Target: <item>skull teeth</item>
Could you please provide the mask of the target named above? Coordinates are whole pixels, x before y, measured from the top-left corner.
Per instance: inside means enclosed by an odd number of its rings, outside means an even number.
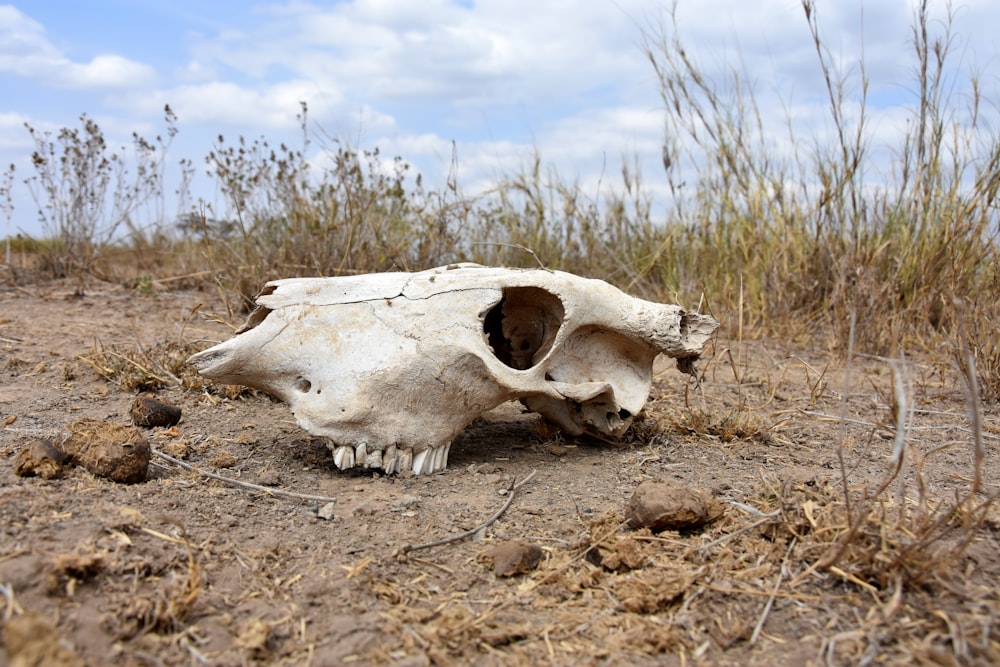
[[[428,448],[415,453],[410,448],[398,449],[392,445],[384,450],[369,451],[367,443],[362,443],[356,447],[339,446],[334,449],[333,456],[336,467],[342,471],[357,466],[369,469],[382,469],[387,475],[405,470],[411,470],[416,474],[429,474],[446,469],[450,447],[450,443],[437,447]]]
[[[427,465],[427,459],[430,454],[430,450],[424,450],[413,455],[412,464],[412,469],[415,474],[421,474],[425,472],[425,465]]]
[[[334,463],[338,469],[343,470],[353,468],[355,464],[355,456],[353,448],[346,446],[340,446],[335,449],[334,454]]]
[[[412,469],[415,474],[430,474],[445,469],[447,464],[447,459],[450,448],[450,443],[441,446],[424,450],[413,455],[412,462]]]
[[[400,450],[396,470],[399,471],[408,470],[412,469],[413,456],[412,449],[408,449]]]
[[[388,474],[399,472],[399,456],[396,447],[391,445],[382,452],[382,469]]]

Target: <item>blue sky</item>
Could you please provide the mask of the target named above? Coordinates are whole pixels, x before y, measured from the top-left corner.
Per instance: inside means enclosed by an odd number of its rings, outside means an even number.
[[[189,157],[201,173],[192,193],[220,206],[202,162],[218,134],[298,143],[296,120],[300,99],[309,103],[310,120],[332,137],[412,162],[430,186],[443,183],[456,142],[459,185],[470,195],[485,190],[500,177],[528,165],[536,148],[546,165],[593,196],[613,182],[624,155],[638,160],[653,194],[666,192],[660,159],[664,130],[662,107],[653,70],[642,53],[643,27],[669,25],[670,3],[645,0],[536,1],[518,0],[449,1],[345,0],[337,2],[201,0],[92,0],[86,3],[34,0],[0,6],[0,165],[16,164],[12,230],[39,234],[35,207],[21,181],[31,175],[31,141],[23,123],[48,131],[75,125],[81,112],[98,121],[113,146],[127,145],[133,130],[149,138],[164,131],[162,108],[169,103],[178,117],[179,133],[169,154],[168,178],[176,178],[176,161]],[[784,137],[788,112],[807,136],[824,134],[827,103],[801,5],[797,0],[679,0],[677,12],[681,37],[707,72],[721,77],[725,68],[737,64],[751,77],[768,126]],[[872,84],[872,141],[891,143],[906,127],[905,101],[912,98],[911,0],[816,0],[824,39],[845,74],[855,76],[862,51]],[[979,72],[986,95],[999,102],[996,28],[1000,23],[1000,4],[987,0],[956,2],[956,65]],[[177,202],[168,195],[163,208],[168,217],[176,216]],[[955,78],[955,94],[965,91],[964,74]],[[944,2],[935,2],[932,15],[943,17]]]

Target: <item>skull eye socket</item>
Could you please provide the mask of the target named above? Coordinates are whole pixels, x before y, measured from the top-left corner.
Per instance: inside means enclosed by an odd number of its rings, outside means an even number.
[[[486,313],[483,320],[485,338],[496,357],[506,365],[518,370],[526,370],[537,364],[550,350],[565,316],[565,310],[560,299],[548,291],[535,287],[510,287],[504,289],[502,299]]]

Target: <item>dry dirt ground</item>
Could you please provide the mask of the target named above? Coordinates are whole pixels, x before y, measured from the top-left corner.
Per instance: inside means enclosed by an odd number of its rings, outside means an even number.
[[[14,475],[14,459],[27,443],[85,417],[126,424],[135,393],[99,376],[93,365],[140,365],[169,380],[157,361],[229,337],[229,328],[205,315],[227,314],[216,293],[89,285],[79,297],[68,285],[0,287],[0,610],[3,622],[1,665],[365,665],[492,664],[617,665],[1000,664],[998,518],[990,502],[998,477],[997,405],[982,405],[982,482],[975,493],[976,446],[962,383],[946,349],[939,359],[910,358],[898,363],[901,390],[894,393],[892,364],[860,355],[845,365],[843,351],[809,350],[781,341],[730,342],[721,334],[698,367],[705,377],[699,390],[669,364],[660,367],[646,415],[626,444],[561,438],[511,404],[469,426],[452,448],[447,471],[426,477],[339,472],[326,446],[298,429],[286,408],[262,395],[227,396],[168,383],[154,393],[184,410],[179,426],[148,431],[150,445],[205,471],[275,489],[324,496],[330,500],[297,500],[235,487],[153,457],[146,482],[118,485],[77,467],[52,480]],[[645,480],[667,480],[712,493],[725,505],[725,515],[701,529],[655,534],[622,526],[623,511],[636,487]],[[499,578],[484,553],[515,538],[542,547],[542,560],[532,572]],[[902,398],[907,424],[902,472],[879,493],[896,440],[891,406]],[[475,529],[514,494],[503,516],[470,539],[406,553],[406,548]]]

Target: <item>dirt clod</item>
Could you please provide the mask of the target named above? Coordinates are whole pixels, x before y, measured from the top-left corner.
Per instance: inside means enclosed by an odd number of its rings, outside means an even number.
[[[499,577],[507,577],[530,572],[537,568],[543,553],[541,547],[535,544],[525,542],[521,540],[512,540],[500,544],[485,552],[482,556],[488,561],[492,559],[494,574]]]
[[[130,417],[135,425],[143,427],[168,427],[176,425],[181,420],[182,410],[176,406],[149,396],[138,396],[130,408]]]
[[[15,473],[19,476],[25,477],[30,476],[36,476],[46,479],[53,479],[61,475],[63,462],[65,457],[62,451],[52,440],[44,439],[38,439],[31,442],[15,457],[14,464]]]
[[[723,506],[718,500],[706,493],[682,484],[653,480],[649,480],[642,483],[636,488],[626,510],[628,525],[632,528],[647,528],[655,532],[666,530],[687,530],[699,527],[718,519],[723,513]]]
[[[117,482],[130,484],[145,481],[151,454],[149,443],[139,430],[132,426],[86,418],[72,423],[68,426],[68,435],[61,445],[68,459],[95,475]]]

